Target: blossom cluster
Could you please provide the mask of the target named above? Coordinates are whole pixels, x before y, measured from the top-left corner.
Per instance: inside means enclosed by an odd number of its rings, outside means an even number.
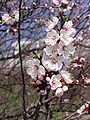
[[[43,50],[43,55],[41,59],[37,57],[35,58],[37,59],[33,59],[26,61],[27,71],[27,72],[30,76],[31,74],[32,80],[33,78],[38,87],[39,86],[40,91],[42,91],[42,87],[42,84],[46,84],[45,87],[50,86],[52,90],[54,90],[56,95],[58,96],[62,96],[64,92],[66,92],[68,89],[68,85],[73,83],[74,81],[72,79],[71,75],[66,69],[68,68],[71,61],[71,57],[74,53],[75,52],[74,39],[75,41],[74,37],[76,33],[76,31],[73,27],[73,24],[71,20],[64,23],[63,28],[59,31],[56,29],[55,28],[56,25],[58,28],[58,24],[59,20],[58,17],[54,16],[53,15],[52,20],[47,21],[47,26],[46,30],[47,34],[45,40],[46,46]],[[47,88],[43,88],[45,91],[46,89]]]
[[[36,58],[31,58],[31,59],[26,61],[27,71],[27,73],[31,76],[34,81],[33,83],[32,81],[33,86],[37,87],[39,92],[44,95],[47,94],[48,89],[50,89],[54,91],[56,96],[60,97],[61,96],[65,93],[64,92],[68,91],[68,89],[69,85],[74,84],[78,84],[79,82],[78,80],[74,80],[72,76],[67,70],[69,67],[76,49],[74,42],[76,40],[75,35],[76,35],[76,31],[74,27],[73,28],[73,23],[71,20],[67,21],[64,21],[63,25],[61,20],[60,22],[59,16],[53,16],[51,19],[46,22],[46,30],[47,34],[45,40],[46,47],[43,50],[43,55],[41,56],[39,56],[35,53]],[[77,67],[81,65],[82,67],[84,63],[84,59],[80,58],[82,59],[75,59],[76,64],[73,65],[75,65],[77,64],[76,68]],[[61,5],[66,6],[67,6],[68,3],[67,0],[62,0],[62,1]],[[53,0],[53,4],[56,5],[60,5],[59,1],[57,0]],[[61,22],[61,27],[60,29],[60,24],[57,23]]]

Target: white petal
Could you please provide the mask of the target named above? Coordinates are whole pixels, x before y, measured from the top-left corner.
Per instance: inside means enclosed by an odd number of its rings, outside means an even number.
[[[62,88],[58,88],[55,93],[55,95],[59,97],[63,95],[64,92],[63,92]]]
[[[69,89],[68,88],[65,84],[62,89],[63,89],[64,93],[65,92]]]
[[[66,59],[69,59],[69,55],[68,51],[65,50],[63,53],[63,57]]]
[[[61,73],[62,77],[64,78],[65,82],[69,84],[73,82],[70,77],[70,74],[66,71],[62,70]]]
[[[43,75],[45,75],[45,70],[43,66],[41,64],[39,67],[39,72]]]
[[[62,41],[65,43],[66,47],[67,46],[72,42],[75,40],[71,37],[67,37],[67,39]]]
[[[73,45],[69,45],[67,48],[69,53],[72,54],[74,54],[75,50],[75,47]]]
[[[38,65],[40,65],[40,61],[37,59],[33,59],[34,65],[40,66]]]
[[[32,73],[31,69],[29,68],[28,67],[27,72],[30,76]]]
[[[28,60],[27,62],[26,60],[26,66],[28,67],[32,65],[33,63],[33,61],[32,60]]]

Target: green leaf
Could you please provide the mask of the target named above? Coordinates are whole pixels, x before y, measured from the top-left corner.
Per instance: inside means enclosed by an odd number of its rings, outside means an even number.
[[[40,57],[43,57],[43,51],[40,51]]]
[[[33,54],[33,58],[36,59],[37,57],[37,56],[34,52]]]
[[[67,16],[63,16],[63,20],[66,21],[67,20]]]
[[[59,6],[58,8],[58,13],[61,13],[62,11],[62,10]]]

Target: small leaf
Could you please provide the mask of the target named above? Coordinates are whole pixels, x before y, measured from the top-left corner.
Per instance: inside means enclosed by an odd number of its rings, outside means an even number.
[[[40,51],[40,57],[44,56],[43,55],[43,51]]]
[[[67,20],[67,16],[63,16],[63,20],[66,21]]]
[[[33,58],[36,59],[37,57],[37,55],[33,53]]]
[[[62,13],[62,10],[59,6],[58,9],[58,13]]]

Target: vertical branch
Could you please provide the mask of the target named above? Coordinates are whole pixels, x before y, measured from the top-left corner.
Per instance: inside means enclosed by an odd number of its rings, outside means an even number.
[[[20,38],[20,32],[21,34],[20,30],[21,20],[20,21],[21,15],[21,6],[22,0],[20,0],[19,5],[19,19],[18,32],[18,38],[19,50],[20,64],[21,70],[21,74],[23,87],[23,92],[22,90],[23,93],[22,94],[23,108],[23,119],[26,120],[26,113],[25,100],[25,85],[24,74],[22,62],[22,58],[21,51]]]

